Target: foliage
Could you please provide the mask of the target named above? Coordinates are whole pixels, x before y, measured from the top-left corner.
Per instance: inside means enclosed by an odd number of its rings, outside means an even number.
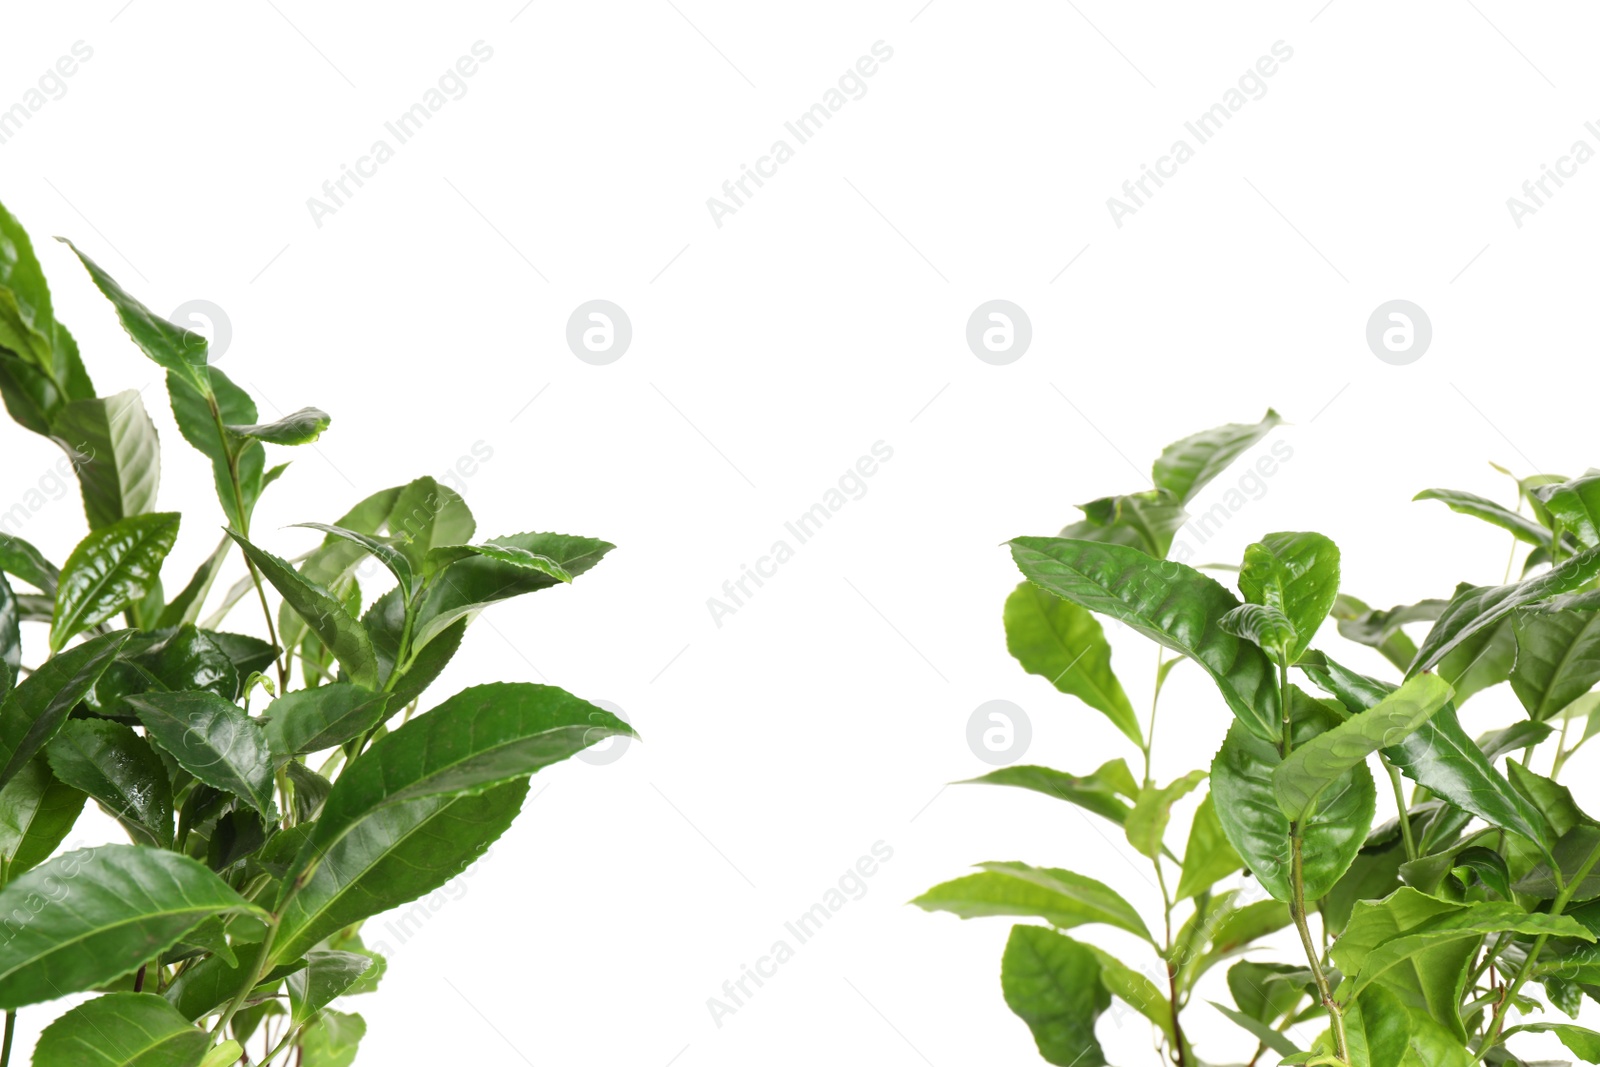
[[[1312,532],[1269,533],[1245,549],[1233,590],[1169,554],[1195,493],[1280,423],[1272,411],[1260,423],[1223,426],[1169,445],[1151,472],[1154,489],[1095,501],[1057,537],[1017,537],[1008,547],[1026,580],[1005,601],[1006,645],[1023,667],[1110,720],[1144,763],[1140,777],[1119,757],[1091,771],[1007,766],[975,781],[1018,786],[1066,802],[1122,828],[1131,851],[1153,867],[1161,910],[1147,916],[1107,885],[1077,872],[1002,861],[931,889],[913,903],[966,918],[1001,915],[1033,920],[1014,927],[1001,960],[1001,990],[1049,1063],[1090,1067],[1107,1062],[1094,1029],[1107,1012],[1134,1012],[1148,1019],[1161,1054],[1182,1067],[1201,1064],[1183,1026],[1199,981],[1224,963],[1231,1004],[1210,1004],[1240,1028],[1237,1048],[1205,1050],[1207,1062],[1276,1061],[1361,1067],[1522,1063],[1521,1034],[1552,1033],[1578,1060],[1600,1063],[1600,1032],[1536,1017],[1554,1008],[1574,1019],[1584,998],[1600,999],[1600,827],[1555,779],[1600,724],[1600,474],[1520,478],[1514,508],[1471,493],[1431,489],[1417,495],[1503,529],[1527,554],[1520,575],[1497,586],[1462,585],[1443,598],[1378,611],[1340,591],[1340,551],[1328,537]],[[1230,714],[1211,763],[1165,783],[1151,777],[1157,706],[1169,670],[1186,658],[1208,675]],[[1148,720],[1141,724],[1115,671],[1104,616],[1161,645]],[[1473,741],[1460,726],[1457,706],[1504,683],[1524,716]],[[1316,645],[1336,632],[1397,674],[1392,681],[1353,672]],[[1093,924],[1121,931],[1143,949],[1124,958],[1074,935]],[[1196,799],[1185,842],[1168,840],[1172,810]],[[1379,780],[1392,796],[1397,818],[1374,829]],[[1544,773],[1533,770],[1543,742],[1556,739]],[[1286,961],[1270,955],[1292,943],[1298,950]],[[1291,1033],[1322,1035],[1302,1047]]]
[[[552,685],[478,684],[442,700],[428,690],[460,646],[467,624],[494,601],[571,582],[613,547],[596,539],[534,532],[476,541],[475,521],[460,496],[427,477],[371,495],[334,522],[314,523],[322,543],[293,561],[273,553],[251,534],[252,511],[285,466],[267,467],[267,449],[315,442],[331,419],[314,407],[263,424],[252,397],[207,360],[206,339],[155,316],[80,251],[79,257],[136,346],[161,369],[181,436],[208,459],[227,532],[196,573],[169,598],[164,566],[180,535],[181,515],[157,510],[160,470],[157,431],[136,391],[98,397],[71,335],[55,317],[50,291],[24,228],[0,206],[0,396],[17,423],[60,444],[79,478],[89,531],[59,565],[29,542],[0,533],[0,916],[0,1006],[7,1010],[2,1066],[10,1059],[15,1010],[75,993],[97,993],[47,1026],[32,1057],[36,1067],[130,1064],[194,1067],[295,1060],[312,1067],[351,1063],[366,1023],[331,1006],[338,997],[374,991],[387,964],[358,937],[364,919],[433,892],[484,853],[518,814],[532,774],[608,737],[632,734],[619,718]],[[131,842],[58,853],[90,799],[123,826]],[[235,605],[259,602],[266,639],[221,629]],[[216,581],[233,564],[245,575],[202,621]],[[375,597],[370,576],[387,574],[395,584]]]

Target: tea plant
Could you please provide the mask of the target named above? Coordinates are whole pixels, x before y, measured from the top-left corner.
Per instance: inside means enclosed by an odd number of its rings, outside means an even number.
[[[1600,474],[1521,478],[1515,511],[1470,493],[1430,489],[1418,495],[1506,529],[1527,553],[1519,580],[1495,586],[1459,585],[1449,597],[1377,611],[1340,591],[1340,552],[1329,538],[1312,532],[1270,533],[1247,548],[1236,572],[1237,593],[1168,554],[1194,494],[1280,421],[1272,411],[1258,424],[1224,426],[1171,444],[1153,466],[1153,490],[1097,500],[1056,537],[1017,537],[1009,547],[1025,579],[1005,603],[1007,647],[1024,668],[1107,717],[1133,746],[1142,774],[1121,758],[1070,773],[1037,766],[1007,766],[976,781],[1032,789],[1114,823],[1153,871],[1162,907],[1146,916],[1101,882],[1068,870],[994,861],[915,900],[925,910],[1037,920],[1013,927],[1002,958],[1001,991],[1051,1064],[1099,1067],[1106,1062],[1094,1026],[1113,1006],[1147,1017],[1160,1053],[1176,1065],[1200,1064],[1184,1026],[1199,981],[1225,962],[1230,1003],[1212,1005],[1244,1031],[1232,1060],[1379,1067],[1521,1064],[1518,1034],[1552,1033],[1580,1060],[1600,1063],[1600,1034],[1550,1014],[1576,1018],[1585,997],[1600,1000],[1600,826],[1555,779],[1600,721],[1600,493]],[[1213,761],[1166,783],[1151,778],[1157,704],[1169,670],[1187,660],[1210,678],[1233,717]],[[1161,646],[1148,720],[1141,722],[1111,666],[1111,650],[1096,615],[1112,617]],[[1456,710],[1467,698],[1507,682],[1524,715],[1474,741],[1462,728]],[[1312,645],[1331,616],[1341,636],[1376,650],[1396,671],[1391,680],[1362,676]],[[1061,931],[1095,923],[1121,930],[1148,946],[1139,958],[1124,958]],[[1180,857],[1167,835],[1173,806],[1206,784]],[[1268,935],[1292,927],[1301,958],[1270,960]],[[1393,795],[1397,819],[1373,829],[1378,782]],[[1555,737],[1546,775],[1532,770],[1541,744]],[[1301,1023],[1322,1034],[1304,1048],[1289,1035]],[[1419,645],[1405,629],[1429,625]]]
[[[262,424],[253,398],[208,361],[206,339],[155,316],[81,252],[77,254],[138,348],[164,371],[173,414],[183,438],[210,460],[226,531],[196,573],[168,598],[161,571],[180,531],[180,514],[157,510],[160,471],[156,430],[137,392],[97,396],[71,334],[55,317],[50,293],[25,230],[0,206],[0,394],[15,422],[62,445],[78,475],[89,531],[59,565],[10,531],[0,535],[0,979],[5,1028],[0,1067],[10,1062],[17,1009],[85,991],[99,992],[48,1025],[32,1056],[36,1067],[272,1064],[294,1052],[306,1067],[350,1064],[366,1027],[360,1017],[330,1008],[337,997],[376,990],[387,962],[361,943],[362,920],[432,892],[477,859],[517,816],[533,773],[630,727],[612,715],[552,685],[478,684],[442,700],[427,691],[454,656],[472,619],[495,602],[573,581],[613,547],[594,538],[530,532],[481,540],[462,497],[428,477],[370,495],[332,523],[303,523],[325,535],[314,549],[289,561],[264,548],[250,527],[255,504],[288,464],[267,467],[267,448],[310,444],[330,423],[315,407]],[[90,798],[123,827],[130,841],[55,854]],[[221,628],[241,601],[259,606],[266,640]],[[238,549],[245,576],[206,613],[214,586]],[[360,583],[374,570],[393,584],[374,598]],[[258,1034],[262,1047],[248,1058],[242,1046]]]

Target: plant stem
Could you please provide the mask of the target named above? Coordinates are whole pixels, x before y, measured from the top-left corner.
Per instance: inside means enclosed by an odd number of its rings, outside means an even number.
[[[1404,798],[1403,787],[1399,770],[1385,757],[1380,754],[1380,760],[1387,771],[1390,779],[1397,807],[1397,816],[1403,840],[1407,861],[1417,860],[1417,849],[1408,815],[1408,807]]]
[[[3,1047],[0,1047],[0,1067],[8,1067],[13,1045],[16,1016],[16,1010],[7,1010],[5,1014]]]
[[[1569,753],[1565,749],[1566,738],[1571,719],[1563,715],[1561,728],[1559,734],[1556,752],[1553,759],[1550,777],[1553,781],[1557,778]]]
[[[1490,1027],[1473,1061],[1479,1061],[1498,1043],[1507,1011],[1519,990],[1531,973],[1539,955],[1549,938],[1550,934],[1541,934],[1537,938],[1510,983],[1506,986],[1494,1013]],[[1552,903],[1549,915],[1559,916],[1578,889],[1600,860],[1600,845],[1598,843]]]
[[[245,972],[248,980],[244,982],[211,1032],[216,1038],[225,1038],[227,1025],[243,1005],[250,992],[264,977],[271,961],[271,949],[282,920],[282,908],[272,916],[265,933],[255,964]]]
[[[248,540],[249,534],[249,518],[246,511],[238,465],[238,457],[231,446],[228,433],[215,397],[207,397],[220,444],[227,459],[227,465],[234,498],[234,509],[240,528],[239,533]],[[265,596],[260,576],[252,560],[244,556],[248,571],[262,608],[270,641],[274,647],[278,648],[278,639],[272,615]],[[274,661],[281,691],[288,692],[287,670],[285,664],[284,650],[280,649]]]

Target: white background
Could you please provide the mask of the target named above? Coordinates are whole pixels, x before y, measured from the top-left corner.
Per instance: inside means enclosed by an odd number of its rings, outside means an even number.
[[[1475,2],[1180,5],[931,1],[757,5],[708,0],[348,5],[98,0],[73,5],[4,4],[0,107],[10,107],[78,40],[94,55],[0,150],[0,198],[29,228],[100,393],[140,388],[166,443],[161,504],[186,515],[167,585],[180,586],[222,524],[203,461],[177,437],[158,379],[54,233],[70,236],[157,312],[200,298],[225,308],[234,338],[219,366],[258,396],[264,418],[315,403],[335,422],[261,501],[256,538],[286,556],[313,542],[294,522],[332,520],[369,491],[446,470],[481,441],[494,451],[464,490],[485,536],[537,528],[603,536],[621,547],[576,585],[499,606],[478,622],[433,698],[483,679],[545,681],[621,705],[647,740],[610,766],[556,766],[515,827],[404,943],[368,926],[392,951],[382,994],[353,1003],[371,1026],[361,1062],[656,1065],[1037,1063],[1029,1033],[1002,1004],[997,971],[1008,924],[927,915],[903,902],[981,860],[1068,866],[1108,881],[1148,911],[1159,898],[1109,829],[1033,794],[941,786],[985,770],[965,746],[966,718],[983,700],[1009,698],[1032,716],[1030,760],[1082,773],[1127,747],[1106,723],[1008,659],[999,608],[1017,576],[1000,542],[1072,520],[1074,502],[1138,488],[1161,445],[1191,431],[1280,409],[1293,457],[1197,556],[1227,562],[1264,531],[1319,528],[1343,546],[1346,590],[1381,606],[1501,579],[1507,538],[1410,495],[1437,484],[1513,499],[1488,462],[1573,475],[1594,462],[1593,258],[1600,164],[1585,167],[1519,229],[1505,203],[1600,118],[1590,7]],[[705,1003],[880,839],[895,852],[856,900],[719,1029]],[[747,605],[715,627],[705,604],[881,439],[894,457]],[[1294,52],[1254,99],[1119,230],[1105,205],[1281,39]],[[720,229],[705,205],[880,40],[894,57]],[[316,226],[306,204],[481,39],[494,56],[355,196]],[[1158,778],[1209,765],[1229,714],[1196,672],[1178,671],[1164,703]],[[1380,363],[1363,340],[1367,316],[1392,298],[1415,300],[1433,319],[1433,347],[1410,367]],[[568,314],[591,298],[615,300],[633,320],[632,348],[609,367],[580,363],[564,344]],[[968,314],[997,296],[1028,310],[1033,347],[1009,367],[980,363],[963,339]],[[57,448],[15,427],[5,429],[0,507],[48,483]],[[75,487],[18,530],[60,560],[84,530]],[[1241,1061],[1252,1049],[1197,997],[1188,1022],[1208,1062]],[[1154,652],[1140,638],[1115,633],[1116,663],[1138,708],[1146,705]],[[1147,1026],[1101,1025],[1115,1063],[1152,1063]],[[1465,709],[1469,730],[1512,718],[1504,688]],[[63,1004],[22,1012],[24,1048]],[[1595,803],[1583,756],[1568,777]],[[1201,496],[1196,513],[1217,500],[1243,466]]]

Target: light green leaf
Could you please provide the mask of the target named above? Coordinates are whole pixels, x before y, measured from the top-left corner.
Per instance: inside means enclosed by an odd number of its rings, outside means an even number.
[[[1418,493],[1412,500],[1435,500],[1445,503],[1452,511],[1481,519],[1511,533],[1516,539],[1538,547],[1547,547],[1550,542],[1550,534],[1539,522],[1508,509],[1494,502],[1468,492],[1442,489],[1429,489]]]
[[[151,993],[120,992],[94,998],[65,1013],[42,1032],[32,1058],[33,1067],[202,1067],[212,1043],[211,1037],[185,1020],[164,998]]]
[[[355,1060],[359,1043],[366,1033],[366,1024],[360,1015],[327,1010],[312,1024],[308,1026],[302,1038],[305,1059],[301,1067],[349,1067]]]
[[[1161,788],[1150,786],[1141,788],[1135,804],[1126,821],[1124,828],[1129,843],[1142,854],[1153,859],[1158,859],[1164,848],[1164,838],[1172,807],[1177,801],[1197,787],[1208,776],[1206,771],[1194,770]]]
[[[1125,823],[1131,807],[1125,798],[1137,798],[1139,788],[1123,759],[1119,758],[1106,763],[1088,775],[1076,776],[1041,766],[1015,765],[1000,768],[985,775],[960,784],[992,784],[1024,788],[1075,804],[1121,825]]]
[[[1219,621],[1220,628],[1225,632],[1257,644],[1275,663],[1287,664],[1292,656],[1296,639],[1294,626],[1282,612],[1274,607],[1246,602],[1227,612]]]
[[[306,953],[306,967],[289,976],[286,982],[293,1025],[302,1025],[344,993],[361,977],[376,966],[374,959],[367,955],[350,952],[319,949]]]
[[[936,886],[911,902],[927,911],[947,911],[964,919],[993,916],[1038,917],[1061,929],[1097,922],[1115,926],[1154,943],[1139,914],[1113,890],[1092,878],[1061,869],[1032,867],[1018,862],[992,862],[978,865],[981,873],[969,875]]]
[[[1502,1036],[1508,1038],[1517,1032],[1543,1032],[1554,1033],[1565,1047],[1585,1063],[1600,1063],[1600,1033],[1573,1024],[1537,1022],[1517,1025],[1506,1030]]]
[[[1215,810],[1213,798],[1209,792],[1201,802],[1192,822],[1175,899],[1182,900],[1206,891],[1218,881],[1242,867],[1243,861],[1227,838]]]
[[[160,566],[175,542],[180,522],[178,513],[154,513],[128,517],[90,533],[67,558],[59,583],[50,637],[51,652],[59,652],[73,636],[108,619],[144,598],[159,579]]]
[[[1178,497],[1165,488],[1136,493],[1101,498],[1079,506],[1084,513],[1084,519],[1066,526],[1058,532],[1059,537],[1132,547],[1156,559],[1165,558],[1175,535],[1190,518]]]
[[[1370,708],[1295,748],[1273,772],[1273,785],[1280,809],[1292,820],[1303,820],[1313,811],[1321,794],[1372,753],[1398,744],[1449,702],[1453,693],[1449,684],[1434,674],[1416,675]]]
[[[278,445],[295,446],[315,442],[331,423],[331,416],[317,408],[306,407],[271,423],[244,425],[226,425],[227,431],[237,436],[251,438]]]
[[[80,482],[85,510],[91,529],[98,529],[128,517],[154,511],[160,478],[159,445],[156,430],[137,392],[130,390],[108,397],[76,400],[67,404],[52,423],[52,435],[68,452]]]
[[[1142,748],[1144,742],[1137,716],[1111,667],[1111,651],[1099,622],[1084,607],[1057,597],[1031,582],[1021,582],[1007,599],[1003,613],[1008,649],[1028,673],[1042,676],[1060,691],[1075,696],[1107,717],[1126,737]]]
[[[1109,997],[1101,981],[1098,956],[1087,946],[1043,927],[1021,925],[1013,927],[1002,959],[1001,980],[1006,1005],[1027,1024],[1045,1061],[1060,1067],[1105,1067],[1106,1061],[1093,1029],[1097,1018],[1109,1005]]]
[[[1337,546],[1324,535],[1307,532],[1271,533],[1246,548],[1238,582],[1241,593],[1248,603],[1275,609],[1288,621],[1294,636],[1288,651],[1288,662],[1293,663],[1303,655],[1331,610],[1337,596],[1340,577],[1340,555]]]

